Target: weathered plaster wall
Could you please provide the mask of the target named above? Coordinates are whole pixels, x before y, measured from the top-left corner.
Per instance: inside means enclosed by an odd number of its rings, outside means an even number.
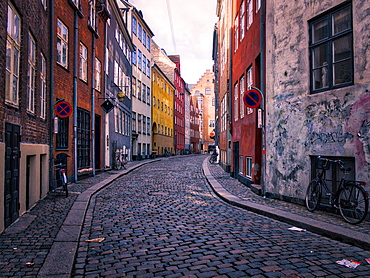
[[[355,85],[312,95],[310,93],[308,20],[343,2],[344,1],[304,1],[276,0],[267,3],[266,42],[266,152],[266,192],[297,198],[304,198],[305,191],[310,179],[310,155],[322,155],[355,157],[356,163],[356,179],[363,180],[370,184],[370,81],[369,47],[368,43],[370,15],[369,17],[370,2],[363,0],[356,0],[352,2],[353,9],[354,59]]]

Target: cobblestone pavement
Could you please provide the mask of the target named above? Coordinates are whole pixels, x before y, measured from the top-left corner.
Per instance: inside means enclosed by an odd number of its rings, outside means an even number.
[[[172,158],[145,165],[116,180],[93,197],[89,206],[82,231],[73,273],[73,277],[239,277],[370,277],[370,265],[364,260],[370,257],[370,252],[305,231],[288,230],[291,226],[230,205],[222,201],[213,194],[202,172],[202,163],[206,156],[189,156]],[[235,180],[230,180],[223,174],[216,178],[224,180],[229,190],[246,198],[283,207],[289,206],[278,201],[264,200],[233,184]],[[343,259],[352,260],[362,263],[355,270],[335,263]],[[218,166],[212,166],[212,172],[216,175]],[[102,242],[85,242],[100,238]]]

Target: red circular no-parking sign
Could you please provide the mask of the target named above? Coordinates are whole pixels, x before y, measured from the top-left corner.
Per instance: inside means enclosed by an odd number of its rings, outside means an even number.
[[[257,108],[260,104],[262,100],[262,98],[261,94],[258,90],[252,89],[250,90],[248,90],[244,95],[243,100],[245,105],[250,108]]]
[[[67,102],[58,102],[54,107],[55,113],[58,117],[65,118],[71,115],[72,111],[72,109],[71,105]]]

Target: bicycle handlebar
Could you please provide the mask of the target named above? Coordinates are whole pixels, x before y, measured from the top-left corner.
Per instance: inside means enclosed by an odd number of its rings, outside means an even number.
[[[319,159],[323,161],[328,161],[333,163],[337,163],[342,166],[346,165],[345,164],[342,160],[334,160],[326,158],[322,158],[321,156],[318,156],[318,160]]]

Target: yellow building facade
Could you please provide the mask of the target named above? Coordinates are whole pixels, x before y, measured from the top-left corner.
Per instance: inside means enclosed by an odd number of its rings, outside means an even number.
[[[158,66],[157,64],[154,64],[152,68],[152,144],[153,148],[152,149],[153,155],[160,156],[170,155],[174,154],[174,98],[175,86],[167,77]]]

